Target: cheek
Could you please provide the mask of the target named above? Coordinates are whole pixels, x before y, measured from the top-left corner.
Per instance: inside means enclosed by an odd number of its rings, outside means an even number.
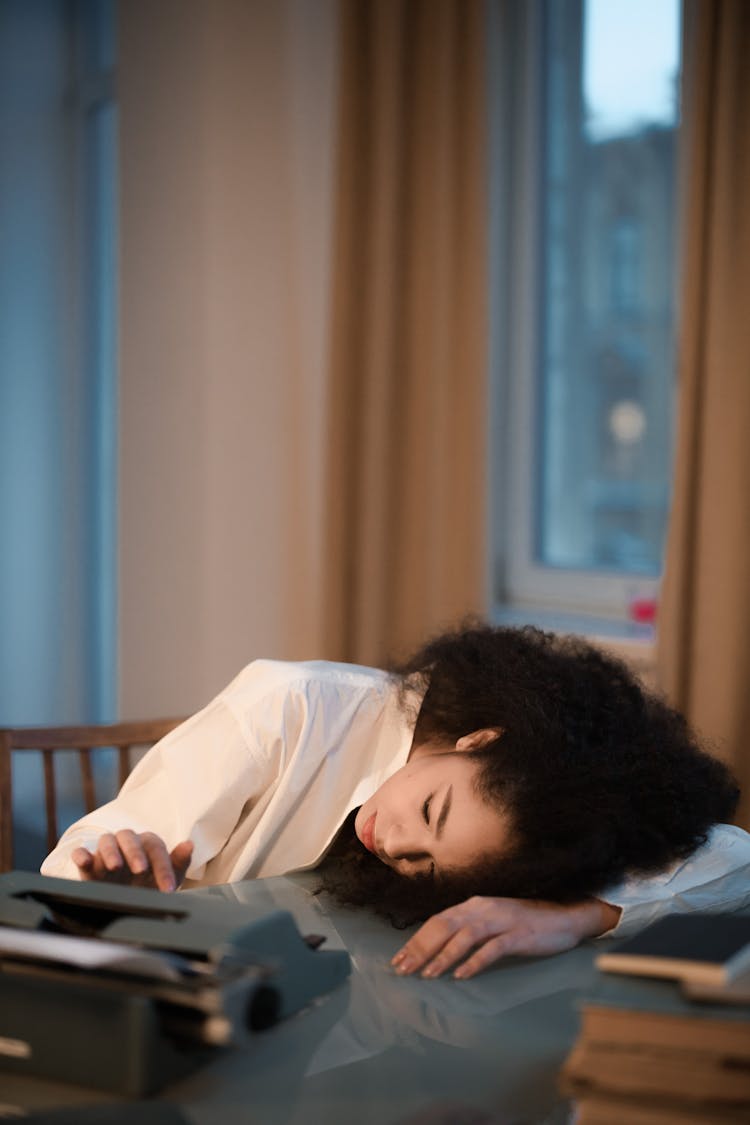
[[[410,781],[409,766],[404,766],[380,785],[373,795],[366,801],[372,812],[385,812],[396,808],[403,803],[408,794],[410,787]]]
[[[381,808],[387,808],[388,800],[388,792],[389,781],[386,781],[369,797],[364,801],[357,814],[355,820],[355,829],[359,831],[364,825],[373,813],[380,813]]]

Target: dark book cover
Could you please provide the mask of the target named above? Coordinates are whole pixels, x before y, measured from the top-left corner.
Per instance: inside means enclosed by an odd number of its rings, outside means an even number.
[[[750,915],[691,914],[670,916],[657,921],[637,935],[598,955],[596,959],[597,967],[608,972],[626,973],[701,981],[708,984],[720,984],[733,979],[746,970],[750,970]]]

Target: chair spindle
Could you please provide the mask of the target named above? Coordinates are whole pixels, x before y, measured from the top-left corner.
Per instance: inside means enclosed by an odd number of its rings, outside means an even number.
[[[43,750],[43,760],[47,830],[47,842],[48,850],[52,851],[58,841],[58,826],[53,750]]]
[[[84,799],[85,811],[90,812],[96,808],[94,781],[90,749],[82,749],[78,751]]]

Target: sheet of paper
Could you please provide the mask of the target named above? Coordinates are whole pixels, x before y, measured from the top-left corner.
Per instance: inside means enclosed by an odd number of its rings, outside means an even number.
[[[102,940],[0,926],[0,959],[9,958],[16,960],[47,962],[88,971],[107,971],[119,974],[148,978],[153,980],[178,981],[182,979],[182,974],[172,961],[171,955],[140,949],[124,944]]]

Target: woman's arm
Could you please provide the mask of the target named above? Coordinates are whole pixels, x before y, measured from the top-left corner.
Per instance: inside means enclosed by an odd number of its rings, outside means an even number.
[[[696,911],[727,912],[750,905],[750,835],[735,826],[717,825],[711,832],[707,843],[689,857],[655,876],[629,879],[598,899],[571,905],[506,898],[472,898],[429,919],[394,957],[392,962],[397,972],[405,974],[421,971],[423,976],[437,976],[462,961],[453,974],[461,979],[473,976],[506,955],[543,955],[568,950],[587,938],[603,936],[627,936],[665,914]]]
[[[71,826],[40,868],[45,875],[157,886],[163,890],[175,889],[187,872],[192,879],[200,879],[207,863],[223,848],[237,823],[244,804],[266,784],[263,765],[256,759],[232,710],[219,697],[156,744],[137,765],[116,798]]]

